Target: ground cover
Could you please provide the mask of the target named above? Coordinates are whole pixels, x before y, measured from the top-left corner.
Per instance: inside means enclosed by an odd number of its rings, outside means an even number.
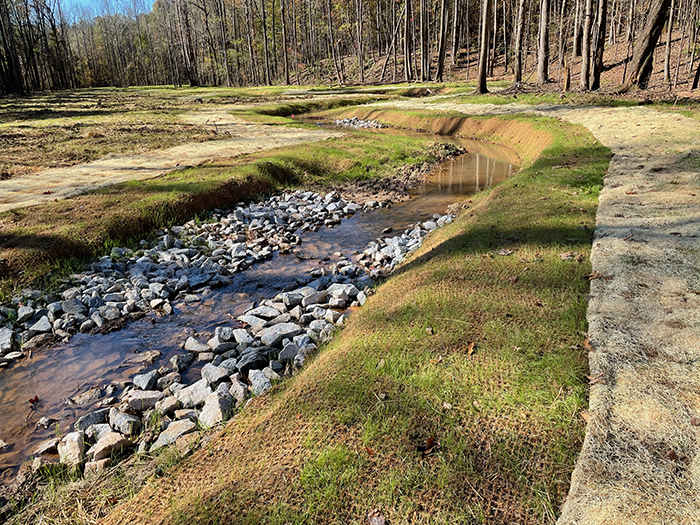
[[[180,221],[187,221],[198,213],[215,208],[220,208],[292,185],[307,184],[329,185],[347,180],[386,176],[400,165],[420,163],[435,157],[427,150],[434,142],[434,138],[378,136],[350,130],[344,138],[307,145],[303,148],[289,147],[218,161],[205,166],[170,173],[159,177],[112,186],[75,198],[7,212],[0,215],[0,290],[8,292],[14,288],[34,281],[39,277],[50,278],[67,273],[71,265],[109,250],[116,244],[122,245],[139,239],[158,228]]]
[[[581,128],[536,117],[520,117],[516,120],[553,136],[550,145],[519,174],[487,194],[476,196],[455,223],[440,231],[352,317],[345,331],[301,374],[250,405],[216,440],[158,480],[154,479],[135,499],[114,511],[107,523],[366,523],[369,516],[385,518],[389,523],[553,523],[568,487],[570,475],[583,438],[587,400],[585,318],[590,249],[598,191],[611,154]]]

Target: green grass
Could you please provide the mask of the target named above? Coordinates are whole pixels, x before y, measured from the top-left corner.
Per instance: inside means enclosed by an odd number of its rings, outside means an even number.
[[[502,105],[514,103],[531,105],[544,104],[569,105],[590,105],[612,107],[628,107],[638,105],[639,101],[625,98],[587,93],[532,92],[513,93],[503,94],[495,90],[492,94],[478,95],[473,93],[452,98],[449,100],[458,103],[465,103]],[[439,103],[445,100],[436,99],[428,102]]]
[[[274,388],[270,395],[255,400],[208,453],[183,462],[171,476],[187,491],[173,488],[173,483],[158,483],[112,516],[107,523],[143,523],[154,518],[176,523],[361,524],[375,509],[392,524],[427,523],[553,523],[567,491],[570,475],[583,439],[585,422],[579,413],[587,407],[586,353],[584,341],[588,264],[598,193],[611,154],[580,127],[541,118],[517,117],[554,135],[551,145],[530,166],[491,191],[476,198],[458,220],[433,234],[423,248],[407,261],[349,321],[347,327],[299,376]],[[157,496],[171,502],[168,508],[153,518],[142,502]],[[426,456],[420,450],[434,436],[442,446]],[[581,260],[562,260],[561,254],[576,251]]]

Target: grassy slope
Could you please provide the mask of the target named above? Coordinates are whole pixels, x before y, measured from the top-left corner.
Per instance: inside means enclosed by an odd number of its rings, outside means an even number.
[[[554,133],[550,147],[529,167],[489,193],[478,197],[455,223],[437,232],[352,318],[343,333],[301,374],[253,403],[218,439],[176,468],[165,480],[155,480],[134,500],[114,510],[107,523],[363,523],[375,508],[392,523],[552,523],[568,488],[569,477],[583,437],[584,422],[579,413],[587,407],[586,365],[584,343],[588,258],[598,193],[610,153],[581,128],[543,119],[519,118]],[[416,449],[434,435],[443,448],[425,457]],[[560,254],[573,250],[585,256],[580,262],[562,260]],[[507,248],[513,255],[496,255]]]

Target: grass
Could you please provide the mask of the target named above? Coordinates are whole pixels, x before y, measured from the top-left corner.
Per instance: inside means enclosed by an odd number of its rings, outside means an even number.
[[[639,100],[627,99],[616,96],[610,96],[592,93],[568,93],[535,91],[535,92],[503,93],[497,91],[486,95],[467,94],[449,99],[457,103],[493,104],[500,105],[514,103],[532,105],[542,104],[599,106],[622,107],[635,106],[639,104]],[[430,102],[439,103],[445,99],[437,99]]]
[[[326,185],[349,180],[386,176],[399,166],[422,162],[432,157],[428,150],[434,139],[429,137],[394,137],[349,130],[344,138],[309,144],[302,148],[294,147],[280,148],[141,181],[135,181],[113,186],[75,198],[0,214],[0,290],[7,294],[17,287],[31,284],[45,288],[53,280],[68,273],[88,258],[106,253],[114,245],[133,244],[156,229],[190,219],[197,214],[216,208],[222,208],[285,188],[300,185]]]
[[[165,482],[156,482],[131,502],[115,510],[105,523],[237,523],[304,524],[366,523],[369,513],[382,515],[390,523],[553,523],[568,488],[569,478],[584,435],[582,412],[587,406],[586,353],[584,341],[588,264],[598,193],[611,153],[581,128],[541,118],[519,117],[519,121],[552,135],[550,146],[523,171],[489,192],[476,197],[457,221],[432,235],[422,249],[381,286],[362,309],[354,313],[343,332],[297,377],[274,388],[270,395],[257,398],[214,443],[178,466]],[[428,454],[421,452],[432,438],[441,443]],[[583,257],[563,261],[566,252],[577,252]],[[153,498],[168,504],[157,507],[145,504]]]

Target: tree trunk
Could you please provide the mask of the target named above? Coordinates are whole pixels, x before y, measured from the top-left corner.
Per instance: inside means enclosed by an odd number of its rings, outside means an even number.
[[[518,84],[522,83],[523,53],[522,45],[524,20],[524,8],[525,0],[519,0],[518,5],[517,21],[516,25],[515,42],[514,69],[514,83]]]
[[[537,82],[541,85],[549,82],[549,76],[548,72],[549,62],[549,0],[541,0],[540,5],[539,34]]]
[[[633,88],[647,89],[653,66],[653,53],[662,31],[671,0],[653,0],[651,4],[645,25],[637,41],[626,77],[623,85],[620,91],[625,92]]]
[[[290,83],[289,62],[288,57],[288,47],[287,24],[286,8],[285,5],[286,0],[280,0],[281,14],[281,26],[282,36],[283,56],[285,79],[285,84],[289,85]],[[329,18],[330,16],[330,11],[329,12]],[[332,33],[332,26],[331,31]]]
[[[438,61],[436,77],[436,82],[442,82],[444,69],[444,65],[446,53],[447,37],[447,11],[446,0],[442,0],[441,5],[441,18],[439,36],[439,42]]]
[[[664,82],[670,83],[671,42],[672,38],[672,30],[674,22],[674,13],[676,5],[675,0],[671,0],[671,4],[669,13],[667,30],[665,51],[664,74]]]
[[[589,82],[591,47],[592,10],[592,0],[586,0],[585,9],[585,19],[582,43],[582,60],[580,78],[580,85],[582,89],[587,90],[589,89]]]
[[[594,47],[593,68],[591,82],[591,90],[597,90],[600,88],[600,80],[603,67],[603,59],[606,36],[607,16],[607,0],[599,0],[598,19],[596,35],[596,41]]]
[[[483,94],[488,92],[486,82],[489,54],[490,28],[490,13],[492,0],[483,0],[482,5],[481,37],[476,92],[478,94]]]

